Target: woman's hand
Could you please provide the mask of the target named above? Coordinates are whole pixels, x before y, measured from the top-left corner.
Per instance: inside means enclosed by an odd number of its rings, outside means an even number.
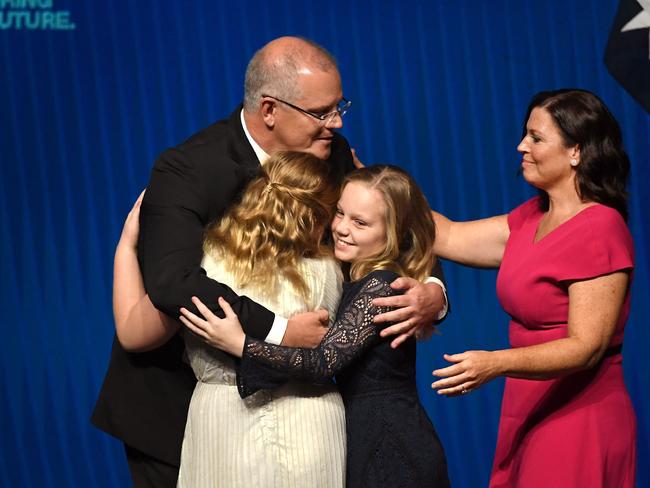
[[[480,387],[500,374],[498,369],[499,364],[496,356],[497,352],[483,351],[467,351],[462,353],[451,355],[446,354],[443,356],[445,360],[454,364],[444,368],[433,371],[433,375],[443,378],[433,383],[432,388],[438,390],[439,395],[455,396],[462,395]]]
[[[218,298],[218,302],[225,314],[225,319],[220,319],[196,297],[192,297],[192,301],[203,317],[199,317],[185,308],[180,309],[181,315],[179,318],[184,325],[197,336],[204,340],[207,344],[220,349],[237,357],[242,357],[245,340],[245,334],[236,315],[227,301],[221,297]]]
[[[146,190],[143,190],[136,201],[133,207],[127,216],[118,245],[126,246],[130,248],[136,249],[138,240],[139,230],[139,217],[141,204]]]

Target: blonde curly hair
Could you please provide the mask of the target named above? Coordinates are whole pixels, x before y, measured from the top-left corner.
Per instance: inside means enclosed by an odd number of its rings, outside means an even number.
[[[309,290],[299,271],[300,258],[313,258],[332,254],[330,248],[321,244],[323,232],[330,222],[339,193],[339,187],[331,176],[327,163],[307,153],[291,152],[276,152],[261,168],[259,176],[250,182],[243,192],[241,202],[231,207],[221,220],[207,230],[204,242],[204,252],[208,254],[221,253],[226,256],[224,263],[226,270],[232,274],[238,286],[245,286],[251,282],[268,284],[269,294],[278,288],[280,276],[288,280],[298,293],[307,301]]]

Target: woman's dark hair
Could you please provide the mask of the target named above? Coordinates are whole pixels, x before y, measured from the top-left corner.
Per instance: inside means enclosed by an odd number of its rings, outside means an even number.
[[[623,148],[621,131],[617,122],[603,102],[594,94],[586,90],[572,89],[538,92],[530,102],[524,123],[523,137],[526,135],[526,123],[533,109],[538,107],[543,108],[550,114],[561,133],[566,147],[579,146],[580,152],[580,162],[575,169],[577,192],[582,199],[596,202],[616,209],[627,221],[627,199],[626,186],[630,168],[629,158]],[[540,191],[542,211],[548,210],[549,202],[546,192]]]

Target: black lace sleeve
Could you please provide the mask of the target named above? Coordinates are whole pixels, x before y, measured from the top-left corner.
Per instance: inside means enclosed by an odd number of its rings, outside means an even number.
[[[379,339],[379,327],[373,323],[373,316],[388,310],[384,307],[374,307],[371,302],[375,298],[393,295],[397,293],[389,287],[395,276],[392,272],[378,271],[369,274],[363,279],[359,290],[343,309],[340,309],[335,322],[328,331],[319,345],[315,349],[301,348],[294,348],[272,345],[247,336],[237,379],[240,396],[244,398],[261,389],[268,389],[276,387],[291,379],[298,379],[318,383],[324,383],[351,362]]]

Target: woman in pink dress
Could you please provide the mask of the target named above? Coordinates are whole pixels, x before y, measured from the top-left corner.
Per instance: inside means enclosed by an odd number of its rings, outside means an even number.
[[[623,149],[620,128],[604,104],[592,93],[580,90],[561,90],[536,94],[529,107],[523,138],[517,149],[523,156],[521,166],[524,179],[541,193],[508,214],[471,222],[453,222],[434,212],[437,229],[435,251],[440,256],[472,266],[499,267],[497,291],[500,302],[510,316],[509,335],[512,348],[498,351],[468,351],[443,357],[452,365],[433,371],[439,378],[432,386],[441,394],[450,396],[466,394],[498,376],[506,376],[498,438],[490,483],[490,487],[591,487],[633,487],[635,482],[636,442],[636,417],[622,377],[622,337],[630,308],[630,286],[634,269],[633,243],[625,222],[627,215],[625,189],[630,163]]]

